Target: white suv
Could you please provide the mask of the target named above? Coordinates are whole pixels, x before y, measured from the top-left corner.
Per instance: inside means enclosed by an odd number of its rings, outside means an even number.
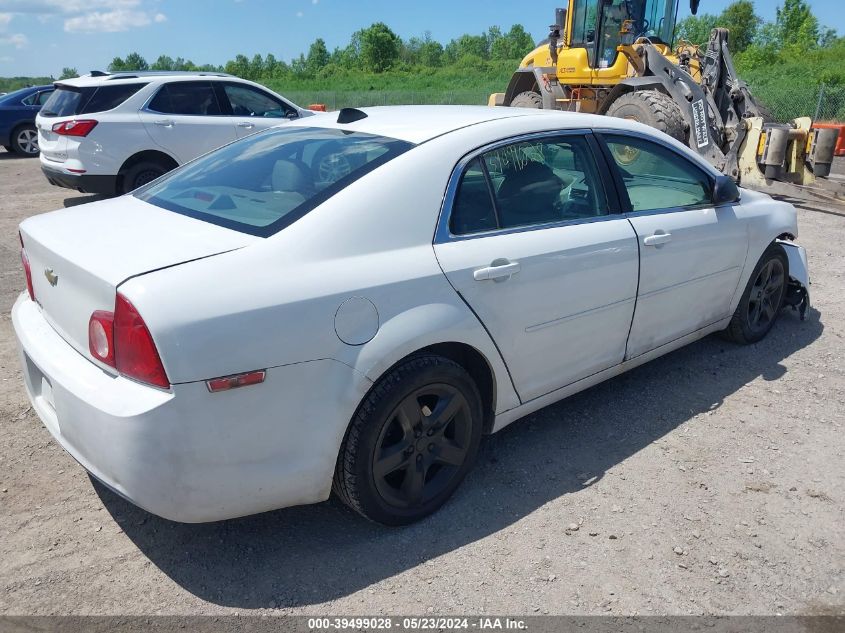
[[[189,160],[245,136],[276,125],[287,119],[295,119],[315,114],[295,105],[260,85],[221,73],[107,73],[94,71],[89,75],[56,83],[56,89],[36,118],[42,170],[51,184],[87,193],[118,194],[134,190]]]

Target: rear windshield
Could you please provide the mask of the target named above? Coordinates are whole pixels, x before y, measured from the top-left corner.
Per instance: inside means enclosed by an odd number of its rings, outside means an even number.
[[[249,234],[265,237],[280,231],[361,177],[411,148],[412,144],[391,138],[333,129],[282,126],[238,141],[200,158],[135,192],[139,199],[168,210]]]
[[[40,115],[46,117],[62,117],[108,111],[118,106],[140,90],[147,83],[133,83],[131,84],[107,85],[96,87],[88,87],[80,88],[69,86],[59,86],[43,106]]]

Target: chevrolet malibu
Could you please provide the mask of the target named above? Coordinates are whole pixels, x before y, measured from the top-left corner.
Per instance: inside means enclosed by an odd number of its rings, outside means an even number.
[[[672,138],[631,121],[573,113],[468,107],[399,107],[353,110],[289,123],[218,149],[123,197],[28,218],[19,227],[27,287],[12,310],[28,396],[52,436],[91,474],[119,494],[156,515],[183,522],[213,521],[327,499],[332,491],[364,517],[394,526],[418,520],[441,507],[472,467],[481,438],[536,410],[716,331],[746,345],[763,339],[785,305],[805,311],[809,302],[806,255],[795,243],[795,208],[737,186]]]

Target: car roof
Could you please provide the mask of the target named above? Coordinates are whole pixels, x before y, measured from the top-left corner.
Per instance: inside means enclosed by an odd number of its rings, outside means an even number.
[[[477,106],[381,106],[355,109],[367,115],[351,123],[338,123],[339,113],[321,114],[292,122],[287,125],[341,129],[383,136],[418,144],[466,127],[509,118],[543,117],[547,126],[549,120],[544,117],[556,117],[555,126],[560,129],[610,128],[617,129],[630,129],[630,122],[620,119],[579,113],[522,108]]]
[[[97,72],[79,77],[57,81],[56,84],[71,86],[81,88],[101,85],[105,83],[116,83],[137,81],[138,79],[159,80],[177,79],[181,80],[200,79],[206,79],[210,77],[236,79],[236,77],[225,73],[211,72],[152,71],[123,71],[112,73]]]

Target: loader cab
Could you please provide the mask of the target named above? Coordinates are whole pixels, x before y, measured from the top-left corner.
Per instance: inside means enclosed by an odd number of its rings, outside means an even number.
[[[640,38],[647,38],[654,43],[671,47],[673,39],[679,0],[571,0],[568,15],[570,21],[565,41],[570,49],[586,49],[588,65],[592,69],[608,69],[625,62],[620,57],[618,46],[631,44]]]

